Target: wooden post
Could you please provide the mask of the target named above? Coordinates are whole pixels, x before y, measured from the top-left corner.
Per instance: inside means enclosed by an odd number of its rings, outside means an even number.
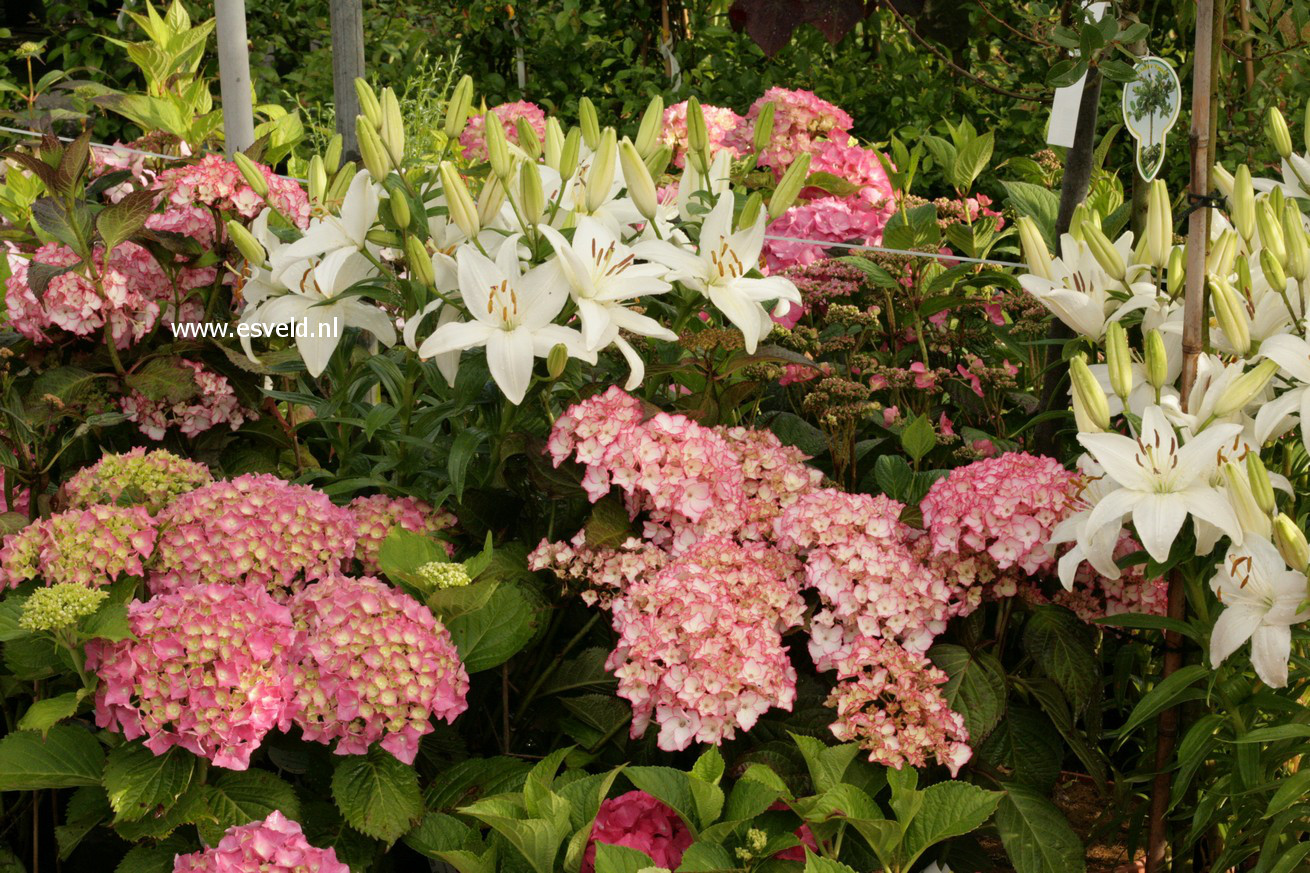
[[[1197,16],[1193,70],[1191,124],[1189,138],[1191,152],[1189,193],[1194,198],[1210,195],[1212,78],[1215,27],[1214,0],[1197,0]],[[1207,208],[1191,211],[1187,237],[1183,337],[1183,363],[1181,393],[1184,409],[1196,378],[1198,357],[1204,352],[1203,326],[1206,310],[1205,287],[1205,267],[1209,237],[1209,216]],[[1180,707],[1172,706],[1160,713],[1157,722],[1157,739],[1148,828],[1146,873],[1157,873],[1165,868],[1168,843],[1167,811],[1170,799],[1173,761],[1179,730]],[[1169,678],[1182,664],[1182,638],[1175,632],[1166,630],[1163,678]],[[1182,578],[1174,572],[1169,579],[1168,614],[1171,619],[1184,620],[1186,604]]]
[[[216,0],[215,7],[221,94],[224,124],[225,151],[229,156],[250,147],[254,141],[254,124],[245,7],[245,0]]]
[[[360,113],[360,107],[354,84],[355,80],[364,76],[365,63],[362,0],[330,0],[330,12],[334,97],[336,129],[343,137],[343,154],[353,161],[359,158],[358,143],[355,132],[355,119]]]

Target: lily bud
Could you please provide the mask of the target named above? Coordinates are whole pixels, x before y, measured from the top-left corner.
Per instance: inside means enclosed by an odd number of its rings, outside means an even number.
[[[526,154],[529,160],[536,162],[542,155],[542,145],[536,131],[526,117],[520,116],[516,119],[517,145]]]
[[[810,154],[802,154],[796,158],[784,173],[768,203],[768,215],[770,221],[777,219],[795,202],[807,179],[811,158]]]
[[[467,238],[474,239],[481,230],[477,212],[470,194],[463,180],[452,163],[446,161],[441,164],[439,172],[450,218]]]
[[[469,110],[472,104],[474,86],[471,76],[465,74],[454,88],[446,104],[443,131],[448,139],[456,139],[464,129]]]
[[[1250,241],[1255,231],[1255,197],[1249,167],[1244,164],[1239,166],[1234,176],[1233,192],[1230,196],[1231,206],[1231,217],[1233,225],[1245,240]]]
[[[1250,349],[1250,318],[1244,303],[1227,281],[1217,276],[1211,275],[1207,277],[1212,305],[1218,324],[1238,355],[1246,355]]]
[[[520,165],[519,175],[520,179],[520,208],[524,215],[525,221],[530,224],[535,224],[539,222],[545,211],[545,199],[539,171],[536,164],[523,161]]]
[[[343,149],[343,136],[339,133],[332,136],[324,153],[322,159],[325,171],[329,176],[337,172],[340,167],[340,162]]]
[[[759,219],[763,205],[762,193],[755,191],[749,196],[744,204],[736,225],[738,230],[743,230],[753,227]]]
[[[1085,355],[1080,354],[1072,359],[1070,363],[1074,411],[1079,424],[1079,429],[1097,432],[1108,430],[1110,423],[1108,400],[1104,391],[1088,367]]]
[[[1272,289],[1281,292],[1286,288],[1287,276],[1277,259],[1268,249],[1262,249],[1260,253],[1260,264],[1263,275]]]
[[[1243,470],[1230,460],[1223,465],[1223,472],[1225,477],[1227,496],[1244,533],[1255,534],[1263,538],[1268,538],[1271,532],[1270,517],[1259,507]]]
[[[498,179],[505,180],[513,170],[513,166],[508,143],[501,120],[492,112],[488,112],[485,117],[484,132],[490,165],[493,173]]]
[[[308,195],[312,202],[322,204],[327,191],[328,180],[323,158],[319,155],[314,155],[310,160],[308,171]]]
[[[358,169],[356,162],[348,161],[341,166],[331,180],[326,198],[327,202],[339,202],[343,199]]]
[[[1127,333],[1122,324],[1116,321],[1107,325],[1106,342],[1107,362],[1112,389],[1118,397],[1126,402],[1133,389],[1132,359],[1128,344]]]
[[[1051,280],[1053,276],[1051,259],[1046,242],[1032,218],[1026,215],[1018,217],[1017,224],[1023,257],[1030,273],[1043,279]]]
[[[1237,281],[1237,291],[1241,297],[1249,300],[1251,296],[1252,285],[1251,274],[1249,259],[1246,255],[1241,255],[1236,259],[1235,266]]]
[[[399,229],[403,230],[409,226],[412,216],[409,200],[398,184],[389,191],[388,206],[393,220]]]
[[[1148,382],[1158,391],[1167,384],[1168,374],[1168,358],[1161,331],[1153,329],[1147,332],[1144,339],[1144,364]]]
[[[653,178],[659,178],[664,174],[672,158],[672,148],[666,145],[658,147],[645,160],[647,168]]]
[[[544,151],[546,164],[555,170],[559,170],[565,142],[564,134],[559,122],[555,117],[551,115],[546,122],[546,132],[544,140]]]
[[[1266,388],[1278,369],[1278,363],[1265,359],[1233,381],[1220,396],[1214,408],[1214,414],[1219,417],[1224,417],[1244,408],[1256,399]]]
[[[1069,232],[1077,241],[1084,242],[1083,226],[1089,222],[1098,229],[1102,226],[1099,213],[1092,209],[1084,202],[1077,205],[1071,218]]]
[[[614,128],[607,126],[600,137],[586,180],[587,212],[595,212],[609,199],[615,175],[617,153],[616,134]]]
[[[1170,252],[1173,246],[1173,221],[1170,203],[1166,186],[1163,180],[1156,179],[1150,184],[1148,214],[1145,234],[1149,261],[1153,266],[1162,268],[1167,265]]]
[[[1122,256],[1112,243],[1098,227],[1094,227],[1089,223],[1085,223],[1083,227],[1085,241],[1099,265],[1111,278],[1117,281],[1123,281],[1126,274],[1126,265]]]
[[[368,82],[362,78],[355,78],[354,87],[360,104],[360,108],[367,125],[377,129],[382,125],[382,110],[381,105],[375,92]]]
[[[776,106],[774,102],[770,101],[763,106],[757,116],[753,130],[753,147],[757,154],[763,152],[771,143],[774,129]]]
[[[596,108],[591,100],[585,96],[580,99],[578,108],[579,124],[583,140],[589,149],[595,150],[599,145],[601,134]]]
[[[578,127],[572,127],[565,138],[560,157],[560,161],[558,169],[562,180],[568,180],[577,172],[581,143],[581,133]]]
[[[663,127],[664,103],[662,96],[656,95],[651,100],[643,114],[635,142],[636,149],[643,159],[649,158],[659,146],[659,140]]]
[[[1269,251],[1275,256],[1281,265],[1287,261],[1287,251],[1283,234],[1281,215],[1276,215],[1268,201],[1260,201],[1256,213],[1262,249]]]
[[[1266,133],[1275,149],[1282,158],[1287,159],[1293,152],[1293,145],[1289,128],[1283,115],[1276,106],[1271,106],[1267,113],[1265,121]]]
[[[1299,572],[1305,572],[1310,562],[1310,547],[1304,533],[1288,515],[1280,513],[1273,523],[1273,541],[1288,567]]]
[[[399,248],[403,246],[403,240],[396,234],[390,231],[375,227],[367,232],[366,237],[367,241],[376,245],[388,248]]]
[[[1285,195],[1282,189],[1278,187],[1275,187],[1265,194],[1265,198],[1272,209],[1275,217],[1281,219],[1286,201]]]
[[[1247,476],[1255,501],[1262,511],[1268,515],[1272,515],[1276,509],[1276,501],[1272,483],[1265,465],[1257,452],[1252,451],[1248,453],[1246,458]]]
[[[373,178],[379,182],[383,181],[392,169],[392,164],[389,156],[376,130],[366,122],[365,116],[358,116],[356,132],[360,154],[365,166]]]
[[[1304,229],[1300,212],[1295,202],[1290,201],[1285,204],[1283,214],[1283,229],[1287,258],[1285,264],[1288,273],[1299,282],[1303,282],[1310,273],[1310,242]]]
[[[1234,176],[1220,164],[1214,164],[1211,169],[1211,180],[1221,193],[1226,197],[1231,198],[1233,194],[1235,182]]]
[[[479,223],[484,227],[492,224],[506,201],[507,193],[505,186],[498,177],[493,175],[487,178],[479,194],[476,206]]]
[[[563,374],[568,362],[569,355],[567,346],[562,343],[558,343],[550,349],[547,358],[547,370],[549,375],[552,380],[557,379]]]
[[[648,169],[635,145],[626,136],[619,145],[619,157],[628,195],[633,201],[639,213],[649,220],[654,218],[658,210],[658,200],[655,185]]]
[[[394,165],[398,167],[403,163],[405,151],[405,135],[402,115],[398,100],[393,89],[388,87],[383,90],[381,99],[382,121],[380,128],[380,137]]]
[[[435,287],[435,273],[432,263],[432,258],[418,237],[411,235],[406,238],[404,247],[406,260],[411,277],[427,287]]]
[[[268,191],[267,179],[253,161],[245,153],[237,152],[233,155],[233,161],[240,171],[248,186],[261,198],[266,198]]]
[[[1226,228],[1212,244],[1207,259],[1206,267],[1207,273],[1223,276],[1231,275],[1236,256],[1237,248],[1237,233]]]
[[[693,96],[688,99],[686,107],[686,118],[688,150],[695,153],[699,156],[703,156],[708,148],[708,132],[702,108],[698,99]]]
[[[1166,288],[1170,297],[1175,297],[1185,288],[1186,266],[1185,249],[1179,245],[1171,248],[1166,275]]]
[[[243,257],[254,266],[263,266],[267,260],[267,254],[265,250],[244,225],[235,220],[228,220],[227,227],[230,238]]]

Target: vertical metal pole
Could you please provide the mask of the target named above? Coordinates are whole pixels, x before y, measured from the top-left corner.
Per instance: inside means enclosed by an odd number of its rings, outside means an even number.
[[[215,11],[222,106],[223,111],[225,148],[228,155],[247,149],[254,141],[253,98],[251,88],[245,6],[244,0],[215,0]]]
[[[343,136],[343,153],[351,159],[357,159],[359,155],[354,119],[360,114],[360,106],[354,85],[355,79],[363,77],[365,63],[362,0],[330,0],[330,11],[334,100],[337,132]]]

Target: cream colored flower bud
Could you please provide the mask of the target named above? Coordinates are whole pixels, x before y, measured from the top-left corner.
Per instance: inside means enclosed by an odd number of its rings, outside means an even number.
[[[1110,423],[1108,400],[1103,389],[1089,369],[1085,355],[1080,354],[1074,357],[1070,363],[1074,408],[1080,430],[1089,430],[1098,432],[1108,430]]]
[[[520,201],[519,205],[525,220],[530,226],[539,223],[545,211],[545,199],[539,171],[536,164],[527,162],[520,163],[519,174],[520,181],[519,190]]]
[[[357,173],[358,167],[355,161],[346,161],[332,177],[328,190],[326,201],[335,203],[342,201],[352,181]]]
[[[559,170],[566,137],[556,117],[552,116],[547,118],[546,125],[546,131],[544,139],[544,152],[546,165],[554,169]]]
[[[655,185],[648,169],[635,145],[626,136],[619,145],[619,158],[628,194],[640,214],[649,220],[654,219],[658,211],[658,200]]]
[[[415,236],[411,235],[406,238],[404,247],[406,263],[412,278],[427,287],[433,287],[435,283],[435,274],[432,263],[432,258],[421,241]]]
[[[268,193],[268,181],[256,164],[244,153],[236,152],[233,156],[233,161],[240,171],[248,186],[261,198],[265,198]]]
[[[516,119],[517,143],[518,147],[522,150],[529,160],[535,162],[539,160],[542,154],[542,144],[535,129],[526,117],[520,116]]]
[[[645,159],[650,157],[660,145],[660,137],[663,131],[664,100],[660,95],[656,95],[651,100],[643,114],[634,145],[641,156]]]
[[[547,370],[549,375],[552,380],[560,378],[563,374],[568,362],[569,356],[568,349],[566,345],[562,343],[558,343],[550,349],[547,358]]]
[[[447,160],[441,164],[439,172],[450,218],[467,238],[474,239],[481,229],[476,208],[467,187],[453,164]]]
[[[1214,407],[1214,414],[1219,417],[1223,417],[1245,408],[1262,394],[1277,371],[1279,366],[1274,362],[1266,359],[1234,380],[1220,395]]]
[[[1281,291],[1285,289],[1287,281],[1287,276],[1277,259],[1269,249],[1261,249],[1260,254],[1260,265],[1262,273],[1271,288],[1277,291]]]
[[[1273,523],[1273,541],[1288,567],[1298,572],[1305,572],[1310,564],[1310,546],[1304,533],[1292,519],[1284,513],[1280,513]]]
[[[1159,330],[1154,329],[1147,332],[1144,339],[1144,365],[1148,382],[1158,391],[1167,384],[1168,374],[1168,357],[1162,334]]]
[[[566,181],[572,178],[578,169],[582,135],[579,128],[574,127],[569,130],[563,144],[558,169],[562,180]]]
[[[1132,358],[1128,343],[1127,333],[1122,324],[1116,321],[1106,325],[1106,351],[1109,375],[1112,389],[1118,397],[1126,402],[1133,389]]]
[[[1226,277],[1232,273],[1237,254],[1238,238],[1236,231],[1226,228],[1212,244],[1207,258],[1206,267],[1207,273]]]
[[[1252,490],[1253,496],[1261,510],[1268,515],[1272,515],[1276,508],[1276,498],[1271,480],[1266,467],[1257,452],[1251,450],[1246,457],[1247,478]]]
[[[1090,223],[1099,229],[1102,225],[1099,213],[1092,209],[1084,202],[1077,205],[1071,217],[1069,232],[1075,239],[1081,242],[1086,241],[1082,230],[1085,224]]]
[[[652,152],[645,160],[646,165],[653,179],[657,179],[663,176],[672,158],[673,152],[671,147],[665,145],[659,147]]]
[[[594,104],[589,98],[584,96],[580,99],[578,109],[579,125],[583,140],[589,149],[595,150],[599,145],[601,134],[597,112]]]
[[[1300,211],[1296,203],[1290,200],[1284,205],[1283,216],[1283,231],[1287,257],[1285,264],[1287,272],[1299,282],[1303,282],[1310,274],[1310,242],[1305,231]]]
[[[486,179],[479,194],[476,205],[478,219],[481,226],[486,227],[493,224],[507,198],[506,185],[497,177],[493,175]]]
[[[737,221],[737,230],[743,230],[753,227],[759,219],[763,206],[763,200],[761,192],[755,190],[746,200]]]
[[[1207,277],[1213,311],[1220,327],[1236,353],[1244,356],[1250,349],[1250,317],[1244,302],[1226,280],[1217,276],[1211,275]]]
[[[686,106],[686,119],[688,150],[704,156],[708,147],[708,130],[701,105],[697,97],[693,96],[688,99]]]
[[[226,223],[230,239],[244,258],[254,266],[261,267],[267,263],[267,254],[265,250],[244,225],[235,220],[230,220]]]
[[[392,218],[398,228],[403,230],[409,226],[412,217],[412,213],[408,199],[400,185],[396,185],[388,191],[388,207]]]
[[[452,91],[446,105],[444,118],[443,131],[448,139],[455,139],[463,131],[472,102],[474,89],[472,77],[466,74],[460,80]]]
[[[1270,106],[1266,115],[1265,124],[1266,132],[1273,146],[1281,158],[1287,159],[1292,154],[1294,149],[1289,128],[1283,115],[1276,106]]]
[[[1122,282],[1126,274],[1127,267],[1122,256],[1101,229],[1093,226],[1089,223],[1085,223],[1083,227],[1084,239],[1097,262],[1110,278]]]
[[[1166,289],[1170,297],[1176,297],[1185,289],[1186,267],[1185,247],[1176,246],[1171,249],[1166,275]]]
[[[1255,196],[1249,167],[1244,164],[1239,166],[1234,176],[1233,192],[1230,196],[1232,223],[1244,240],[1250,241],[1256,231]]]
[[[614,128],[608,126],[601,134],[591,165],[587,172],[586,187],[587,211],[594,213],[609,200],[614,181],[617,161],[617,151],[616,134]]]
[[[783,174],[769,201],[768,214],[771,221],[776,219],[789,209],[804,187],[812,157],[808,154],[802,154],[797,157]]]
[[[1243,469],[1229,460],[1223,466],[1227,496],[1242,529],[1246,534],[1254,534],[1267,539],[1271,532],[1270,517],[1258,505]]]
[[[1231,198],[1234,190],[1234,186],[1235,182],[1234,177],[1227,169],[1220,164],[1214,164],[1211,169],[1211,179],[1215,186],[1225,197]]]
[[[338,132],[332,136],[322,157],[325,173],[330,177],[339,170],[344,144],[343,136]]]
[[[1051,257],[1044,238],[1031,216],[1019,216],[1016,222],[1024,260],[1030,273],[1042,279],[1051,280],[1053,276]]]
[[[1173,246],[1173,221],[1171,207],[1166,186],[1163,180],[1157,179],[1151,183],[1148,199],[1148,211],[1145,235],[1149,263],[1161,269],[1166,266]]]
[[[757,154],[763,152],[771,143],[774,129],[776,106],[775,102],[771,101],[763,106],[757,116],[753,130],[753,147]]]
[[[398,167],[403,164],[405,152],[405,134],[402,114],[396,94],[392,88],[388,87],[383,89],[381,97],[382,121],[380,127],[380,138],[394,165]]]
[[[493,173],[497,178],[503,181],[513,172],[513,164],[509,150],[509,146],[502,122],[494,112],[488,112],[485,117],[484,132],[490,165]]]
[[[314,155],[309,162],[307,183],[309,200],[317,204],[322,204],[327,191],[328,182],[324,159],[319,155]]]
[[[375,181],[382,182],[392,170],[392,163],[389,155],[382,143],[377,131],[367,123],[364,116],[358,116],[356,132],[360,154],[365,166]]]
[[[360,108],[367,125],[377,129],[382,125],[382,110],[380,102],[375,92],[368,82],[362,78],[355,78],[354,87],[360,104]]]
[[[1256,213],[1261,245],[1262,249],[1270,251],[1277,259],[1281,265],[1286,263],[1287,257],[1287,250],[1283,233],[1282,216],[1275,213],[1270,203],[1266,200],[1262,200],[1257,207]]]

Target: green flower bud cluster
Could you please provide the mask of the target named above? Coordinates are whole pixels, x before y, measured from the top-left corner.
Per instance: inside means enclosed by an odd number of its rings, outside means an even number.
[[[470,585],[471,579],[463,564],[432,561],[417,568],[417,574],[422,581],[434,588],[440,590],[463,587]]]
[[[73,626],[81,619],[96,612],[108,596],[108,591],[102,588],[90,588],[78,583],[62,583],[50,587],[38,589],[25,601],[19,621],[20,627],[32,631],[56,631]]]

